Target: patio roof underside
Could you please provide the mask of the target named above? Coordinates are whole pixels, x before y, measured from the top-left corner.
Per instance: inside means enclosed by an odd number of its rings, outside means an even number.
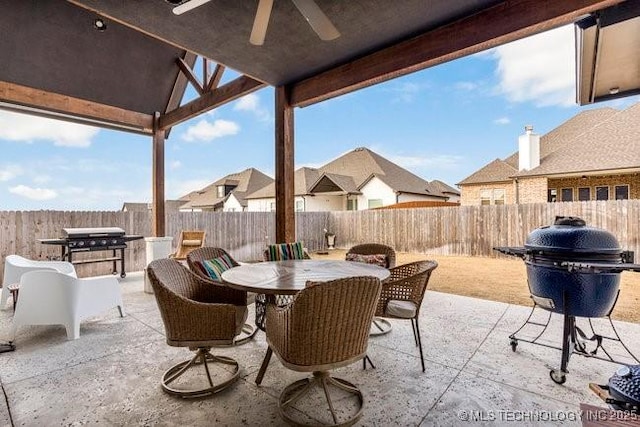
[[[264,46],[252,46],[249,37],[258,1],[214,0],[178,17],[172,13],[173,5],[163,0],[134,1],[111,0],[32,1],[0,2],[0,108],[24,106],[81,120],[94,119],[101,125],[120,125],[127,130],[152,133],[153,113],[165,114],[178,107],[187,82],[176,61],[182,57],[192,67],[196,54],[252,77],[182,114],[160,122],[165,129],[202,111],[222,104],[265,85],[290,85],[292,106],[303,106],[573,21],[584,14],[620,2],[616,0],[570,0],[561,2],[474,0],[407,0],[390,5],[386,0],[317,0],[318,4],[340,31],[341,37],[329,42],[320,40],[290,0],[275,1]],[[92,26],[96,17],[105,18],[107,29],[99,32]]]

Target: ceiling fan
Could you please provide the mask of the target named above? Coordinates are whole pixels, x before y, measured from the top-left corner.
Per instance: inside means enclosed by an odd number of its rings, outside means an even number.
[[[321,39],[326,41],[335,39],[340,37],[340,33],[326,15],[313,0],[291,0],[299,11],[319,37]],[[263,45],[265,38],[274,0],[259,0],[258,6],[251,33],[249,42],[254,45]],[[173,8],[173,14],[180,15],[194,9],[212,0],[188,0]],[[171,0],[173,4],[177,0]]]

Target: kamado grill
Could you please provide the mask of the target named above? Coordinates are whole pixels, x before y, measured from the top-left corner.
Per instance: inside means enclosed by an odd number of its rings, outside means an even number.
[[[605,230],[586,226],[585,220],[575,217],[557,217],[554,224],[533,230],[527,237],[524,247],[498,247],[493,249],[502,253],[522,258],[526,263],[528,283],[534,306],[527,320],[517,331],[510,335],[511,348],[515,351],[519,341],[556,348],[538,341],[548,327],[552,313],[564,314],[561,367],[551,371],[550,375],[554,382],[561,384],[565,382],[569,357],[574,353],[617,363],[603,346],[604,339],[619,342],[633,359],[640,362],[622,342],[610,318],[619,293],[621,271],[640,271],[640,264],[633,264],[634,252],[621,250],[614,235]],[[616,337],[610,337],[596,334],[590,318],[607,317]],[[528,325],[543,327],[542,331],[532,340],[520,338],[516,335]],[[576,325],[576,317],[587,317],[592,334],[590,338]],[[546,322],[536,322],[531,319],[537,307],[549,311]],[[591,352],[586,349],[586,341],[595,341],[596,347]],[[600,348],[606,357],[597,355]]]
[[[61,259],[69,262],[75,265],[102,262],[112,262],[113,266],[112,273],[117,275],[117,262],[120,261],[120,275],[123,279],[126,275],[125,268],[124,250],[127,248],[127,242],[144,238],[140,235],[126,235],[124,229],[113,227],[108,227],[104,228],[63,228],[64,237],[56,239],[39,239],[39,243],[50,245],[59,245],[62,249]],[[95,251],[112,251],[112,256],[107,257],[77,260],[72,259],[74,254],[82,252],[92,252]]]

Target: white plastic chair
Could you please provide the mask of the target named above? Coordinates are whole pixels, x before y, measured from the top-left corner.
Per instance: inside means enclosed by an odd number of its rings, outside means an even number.
[[[71,263],[63,261],[36,261],[28,259],[18,255],[10,255],[6,257],[5,262],[2,286],[2,290],[0,300],[0,308],[4,309],[6,305],[9,295],[8,285],[20,282],[21,275],[31,271],[41,270],[56,271],[77,278],[75,268]]]
[[[25,325],[52,325],[61,324],[65,326],[68,339],[78,339],[80,334],[80,320],[98,314],[109,308],[118,307],[121,318],[125,314],[118,280],[114,277],[84,278],[80,279],[54,271],[32,271],[24,274],[20,281],[19,299],[13,319],[11,336],[14,338],[19,327]]]

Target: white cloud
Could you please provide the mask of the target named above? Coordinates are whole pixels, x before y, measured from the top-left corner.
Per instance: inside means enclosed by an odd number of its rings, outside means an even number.
[[[261,105],[260,99],[258,95],[254,93],[252,93],[242,97],[235,102],[233,109],[236,111],[250,112],[256,115],[257,118],[261,121],[271,121],[271,115],[269,111]]]
[[[59,195],[57,192],[51,189],[43,188],[34,188],[23,185],[19,185],[14,187],[9,188],[9,192],[29,199],[36,200],[50,200],[55,198]]]
[[[182,135],[182,139],[187,142],[200,141],[209,142],[221,137],[233,135],[237,134],[240,129],[239,125],[232,121],[220,119],[210,122],[205,119],[201,119],[195,124],[187,128],[186,132]]]
[[[499,125],[505,125],[510,123],[510,119],[507,117],[501,117],[494,120],[493,123]]]
[[[0,111],[0,139],[4,139],[12,141],[25,142],[31,143],[38,140],[47,141],[51,141],[57,146],[74,147],[78,147],[82,148],[90,146],[94,137],[98,134],[99,129],[92,127],[63,121],[4,111]]]
[[[24,172],[21,167],[17,165],[8,165],[0,167],[0,182],[7,181],[13,179],[19,175],[20,175]]]
[[[170,162],[169,167],[171,170],[175,170],[180,168],[181,166],[182,168],[182,162],[178,160],[173,160],[175,161]]]
[[[506,96],[510,102],[532,102],[538,106],[550,106],[554,105],[567,106],[575,105],[575,71],[574,32],[572,24],[504,45],[492,50],[492,56],[498,60],[497,73],[500,80],[498,87],[498,92]]]

